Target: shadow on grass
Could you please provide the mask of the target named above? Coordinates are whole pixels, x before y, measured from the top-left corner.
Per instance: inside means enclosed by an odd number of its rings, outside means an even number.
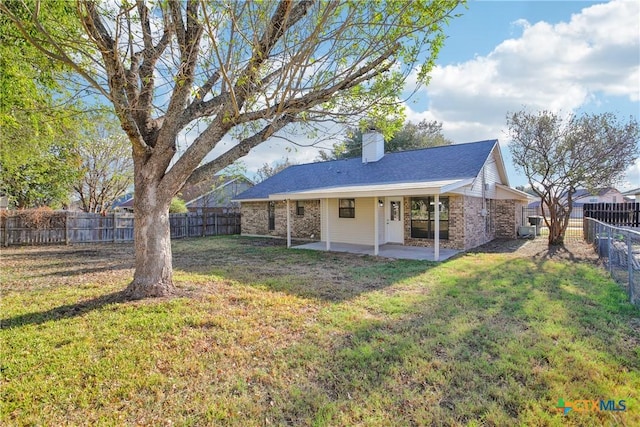
[[[467,253],[515,253],[522,247],[532,241],[528,239],[495,239],[492,241],[477,247],[468,250]]]
[[[77,317],[94,310],[97,310],[105,306],[130,301],[126,296],[123,291],[119,291],[73,304],[64,305],[45,311],[25,314],[0,320],[0,329],[7,329],[29,325],[38,325],[50,321],[54,321]]]
[[[3,260],[8,263],[27,263],[29,271],[35,273],[29,277],[69,277],[118,270],[123,270],[133,268],[133,247],[129,245],[116,243],[111,244],[107,243],[98,245],[60,246],[53,246],[46,249],[37,249],[29,247],[16,249],[3,253]]]
[[[393,260],[365,255],[297,249],[295,250],[275,246],[261,247],[255,254],[253,247],[241,249],[229,255],[222,255],[216,250],[202,250],[192,249],[179,255],[174,260],[174,266],[181,272],[213,275],[242,284],[311,299],[333,302],[350,300],[362,294],[383,289],[394,283],[420,275],[441,264],[427,261],[403,260]]]
[[[591,268],[573,264],[518,259],[494,264],[489,268],[475,264],[471,273],[444,284],[435,284],[428,296],[405,301],[401,315],[385,316],[382,320],[360,319],[356,327],[336,338],[330,351],[312,351],[313,341],[302,342],[286,350],[286,359],[310,366],[311,381],[292,387],[283,401],[287,402],[277,422],[309,423],[309,419],[328,419],[328,425],[340,423],[339,413],[359,413],[361,407],[376,415],[377,424],[389,422],[399,425],[456,425],[477,422],[490,425],[541,424],[565,421],[555,408],[558,399],[638,398],[637,383],[629,374],[640,370],[640,360],[634,348],[640,341],[629,324],[639,313],[627,302],[623,293]],[[574,414],[568,425],[593,425],[612,421],[611,414],[603,413]],[[376,301],[383,307],[385,295],[379,295]]]

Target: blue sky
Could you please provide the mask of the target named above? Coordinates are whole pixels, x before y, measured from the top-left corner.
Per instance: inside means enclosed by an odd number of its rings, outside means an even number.
[[[407,104],[408,119],[415,122],[425,119],[442,121],[444,135],[458,143],[490,139],[500,139],[511,186],[526,184],[526,178],[515,171],[508,152],[505,119],[507,112],[521,110],[524,106],[533,111],[545,109],[563,112],[588,113],[612,112],[627,120],[630,115],[640,119],[640,3],[636,0],[616,0],[609,2],[579,1],[471,1],[461,17],[453,19],[446,31],[448,38],[440,54],[429,86],[419,90]],[[301,163],[313,161],[318,153],[317,148],[300,148],[279,140],[272,140],[253,150],[244,160],[250,174],[263,164],[276,162],[284,156]],[[621,188],[640,187],[640,160],[627,173]]]

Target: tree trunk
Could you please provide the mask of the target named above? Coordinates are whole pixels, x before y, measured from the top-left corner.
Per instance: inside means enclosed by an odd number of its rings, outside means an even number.
[[[134,278],[125,291],[126,296],[133,299],[137,299],[166,296],[175,293],[175,289],[172,279],[172,256],[170,235],[169,212],[170,197],[160,197],[157,193],[157,187],[152,184],[135,193],[134,204],[134,232],[135,266]]]
[[[549,246],[563,246],[564,244],[564,234],[559,226],[560,225],[556,223],[555,227],[551,228],[550,229],[548,242]]]
[[[549,207],[550,221],[549,225],[549,229],[548,246],[564,246],[564,237],[566,226],[565,222],[561,217],[560,212],[562,209],[558,201],[554,201],[552,205]]]

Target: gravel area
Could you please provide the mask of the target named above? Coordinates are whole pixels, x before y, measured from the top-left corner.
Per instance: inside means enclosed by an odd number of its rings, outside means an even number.
[[[468,251],[471,253],[512,253],[518,256],[544,260],[548,259],[559,260],[563,259],[567,260],[597,264],[599,263],[598,256],[591,245],[582,240],[574,239],[569,239],[565,241],[564,247],[549,247],[546,238],[537,238],[533,240],[525,239],[511,240],[513,239],[498,239]]]

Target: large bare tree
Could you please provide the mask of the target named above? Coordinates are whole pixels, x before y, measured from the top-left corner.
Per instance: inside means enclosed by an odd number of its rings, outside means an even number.
[[[460,1],[454,0],[368,2],[364,1],[267,0],[263,1],[124,1],[114,8],[113,2],[77,1],[77,16],[87,36],[64,38],[47,19],[47,2],[26,0],[0,3],[0,10],[14,23],[28,41],[55,60],[70,64],[91,86],[110,101],[131,143],[134,166],[135,276],[125,292],[133,298],[172,294],[173,290],[168,208],[172,198],[187,182],[196,183],[235,161],[288,125],[296,129],[325,120],[353,121],[364,118],[384,129],[386,116],[398,111],[398,96],[408,75],[415,72],[419,82],[426,83],[438,51],[444,41],[443,27]],[[236,138],[237,144],[213,160],[202,162],[228,133]],[[178,150],[177,140],[186,133],[194,137],[184,150]]]
[[[616,182],[628,167],[632,165],[639,154],[638,142],[640,138],[640,133],[637,120],[632,117],[626,124],[610,113],[576,116],[572,114],[564,116],[548,111],[533,113],[524,110],[507,114],[507,123],[512,141],[509,147],[515,164],[527,177],[530,187],[540,198],[545,223],[549,229],[548,245],[563,245],[565,231],[569,224],[570,215],[573,208],[573,197],[578,188],[585,188],[592,190],[599,187],[606,187]]]

